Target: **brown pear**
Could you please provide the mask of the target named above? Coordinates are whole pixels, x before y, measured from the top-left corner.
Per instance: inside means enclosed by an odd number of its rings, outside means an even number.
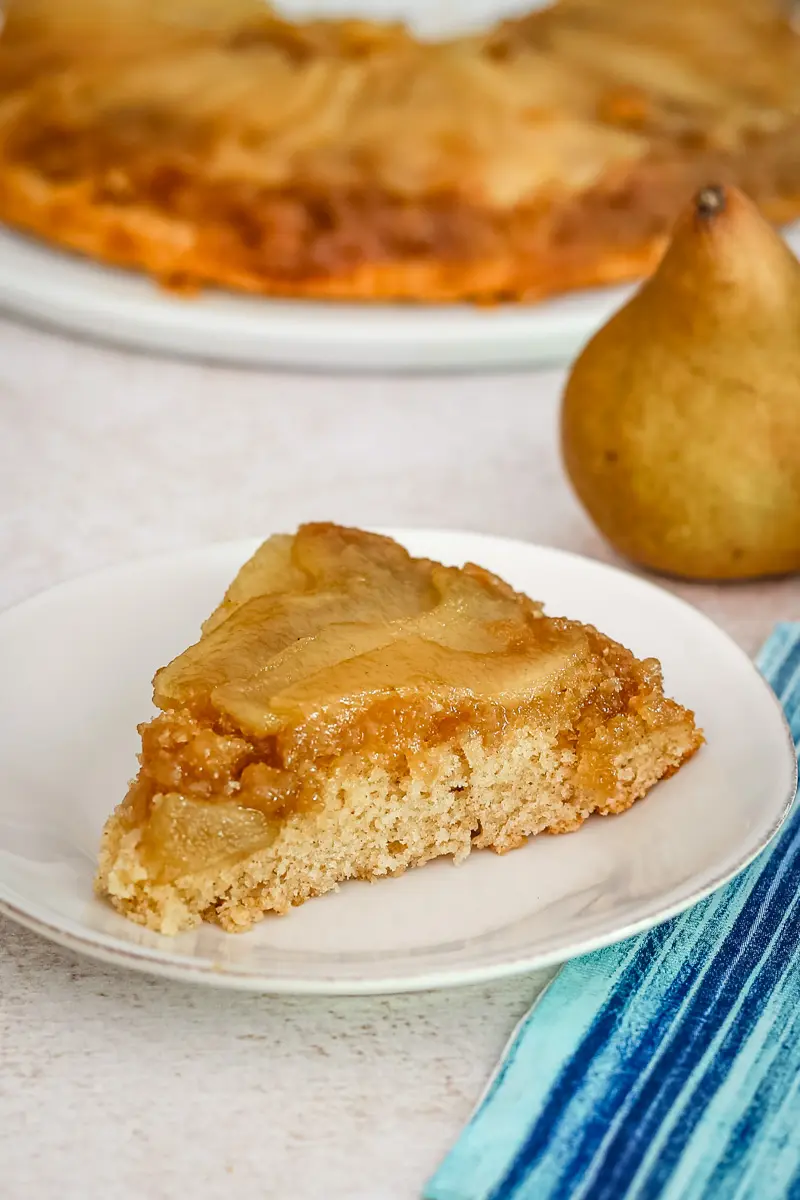
[[[656,272],[588,344],[573,366],[562,402],[562,449],[567,472],[582,503],[602,533],[620,553],[637,563],[671,575],[699,579],[737,579],[800,571],[800,263],[750,200],[732,186],[703,188],[677,222],[670,245]]]

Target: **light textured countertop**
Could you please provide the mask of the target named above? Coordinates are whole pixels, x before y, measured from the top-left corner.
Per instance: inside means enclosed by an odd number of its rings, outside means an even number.
[[[467,1117],[515,1022],[541,986],[536,977],[458,991],[370,1000],[291,1000],[204,991],[96,966],[73,956],[0,919],[0,1193],[4,1200],[217,1200],[413,1200]],[[135,556],[292,527],[301,519],[320,518],[359,524],[449,526],[507,534],[611,559],[568,491],[555,451],[559,374],[423,378],[330,378],[245,372],[124,355],[0,321],[0,608],[62,579]],[[776,619],[800,616],[800,580],[725,588],[679,587],[753,652]]]

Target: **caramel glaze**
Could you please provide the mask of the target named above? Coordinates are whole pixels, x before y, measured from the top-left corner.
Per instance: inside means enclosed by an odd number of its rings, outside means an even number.
[[[147,779],[149,795],[173,790],[206,801],[235,799],[238,804],[279,816],[314,805],[313,774],[328,770],[338,757],[355,752],[363,759],[393,765],[422,754],[434,746],[458,740],[466,731],[479,736],[490,746],[511,729],[525,724],[547,728],[569,721],[571,729],[560,735],[560,747],[586,749],[593,742],[606,746],[613,737],[616,717],[637,717],[648,731],[675,720],[680,708],[661,694],[659,663],[652,659],[637,663],[625,679],[600,673],[582,703],[572,706],[574,695],[570,688],[511,707],[466,696],[453,696],[443,701],[422,695],[412,698],[381,697],[362,711],[344,711],[334,720],[310,722],[264,738],[250,738],[223,716],[209,723],[193,715],[188,709],[167,711],[139,728],[142,736],[141,779]]]
[[[551,188],[508,212],[467,198],[453,188],[419,196],[407,196],[377,185],[321,186],[311,182],[273,187],[242,178],[207,179],[199,166],[208,154],[208,134],[178,119],[143,107],[103,123],[78,128],[58,119],[22,118],[5,147],[9,163],[34,169],[54,185],[90,185],[92,204],[144,205],[168,218],[189,222],[211,234],[222,251],[241,268],[289,283],[328,277],[364,264],[434,257],[456,263],[493,258],[511,246],[522,259],[560,261],[593,248],[637,246],[648,237],[667,236],[677,212],[709,178],[735,182],[760,204],[769,205],[777,196],[795,199],[800,191],[799,125],[735,153],[710,150],[703,142],[658,148],[632,171],[622,171],[577,195]],[[166,276],[162,283],[177,290],[189,289],[185,280]]]
[[[186,845],[186,822],[205,820],[202,809],[217,808],[216,825],[197,844],[197,862],[207,863],[210,842],[227,856],[235,856],[239,842],[248,854],[269,844],[289,815],[314,809],[321,803],[316,780],[326,778],[337,758],[356,752],[361,760],[403,773],[428,749],[457,741],[467,732],[490,745],[517,726],[534,726],[551,732],[556,750],[573,754],[576,786],[610,802],[617,790],[617,758],[649,733],[678,721],[683,711],[660,691],[661,671],[656,659],[637,662],[622,649],[596,635],[606,654],[596,661],[605,665],[610,657],[629,662],[622,676],[599,670],[580,704],[572,687],[510,707],[461,695],[443,702],[421,695],[409,700],[383,696],[359,713],[349,712],[338,720],[313,722],[264,738],[250,738],[223,716],[209,724],[186,709],[166,711],[140,727],[142,738],[141,769],[125,803],[128,828],[151,824],[143,842],[145,860],[165,882],[196,866],[191,847]],[[163,796],[170,796],[171,826],[151,818]],[[244,831],[236,814],[249,809]]]

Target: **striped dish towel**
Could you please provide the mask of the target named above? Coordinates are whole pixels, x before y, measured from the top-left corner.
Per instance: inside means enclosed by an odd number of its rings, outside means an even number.
[[[800,1200],[800,806],[796,806],[773,845],[732,882],[681,915],[644,934],[569,963],[558,974],[520,1026],[495,1079],[463,1135],[425,1190],[426,1200],[783,1200]],[[796,744],[800,743],[800,624],[779,625],[761,652],[758,665],[781,698]]]

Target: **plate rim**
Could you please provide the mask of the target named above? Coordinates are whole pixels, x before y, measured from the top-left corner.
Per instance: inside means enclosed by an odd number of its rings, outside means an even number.
[[[743,661],[773,704],[782,726],[787,754],[787,790],[771,821],[747,851],[705,883],[665,906],[654,903],[633,922],[575,940],[563,947],[510,957],[505,961],[432,970],[423,966],[417,973],[406,968],[402,975],[372,975],[361,979],[320,976],[310,979],[264,975],[218,963],[178,958],[165,949],[121,944],[115,936],[101,932],[77,933],[19,906],[0,879],[0,914],[63,948],[97,961],[180,982],[260,994],[308,996],[386,995],[436,990],[492,982],[550,967],[624,940],[673,918],[726,884],[754,861],[776,836],[793,808],[798,784],[798,759],[789,723],[774,690],[739,644],[701,609],[636,572],[562,548],[479,531],[425,526],[382,528],[368,526],[403,543],[418,536],[458,540],[479,540],[517,550],[543,552],[555,559],[585,565],[653,592],[712,628]],[[242,554],[242,562],[264,538],[246,538],[209,541],[196,546],[136,557],[64,579],[0,611],[0,627],[19,612],[46,603],[62,592],[77,591],[100,578],[111,579],[167,562],[178,566],[181,560],[201,560],[214,553]]]
[[[190,361],[215,362],[232,366],[363,373],[486,372],[550,367],[566,362],[617,311],[643,282],[641,278],[606,287],[575,289],[531,303],[506,304],[486,309],[464,304],[378,303],[256,296],[213,288],[189,302],[161,293],[145,272],[111,266],[0,224],[0,310],[23,321],[100,344]],[[792,222],[780,229],[789,246],[800,256],[800,222]]]

